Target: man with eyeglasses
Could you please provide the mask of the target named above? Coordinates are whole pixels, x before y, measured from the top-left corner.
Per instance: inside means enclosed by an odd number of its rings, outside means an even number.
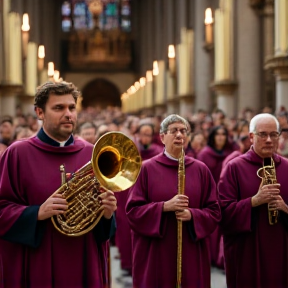
[[[210,172],[205,164],[189,156],[185,156],[185,195],[178,195],[178,174],[179,160],[188,132],[189,124],[185,119],[173,113],[163,120],[160,127],[160,137],[165,147],[163,152],[144,162],[138,180],[129,195],[126,207],[126,211],[132,232],[133,254],[133,268],[132,272],[133,280],[133,287],[153,288],[159,287],[174,288],[177,281],[177,220],[181,220],[183,224],[182,235],[182,279],[181,288],[196,287],[210,287],[210,268],[208,236],[214,231],[221,216],[216,194],[216,185]]]
[[[224,235],[224,249],[227,284],[228,288],[245,288],[249,287],[258,288],[267,287],[272,288],[288,287],[287,265],[288,261],[288,205],[288,183],[287,179],[288,163],[286,159],[276,153],[280,134],[279,122],[272,114],[263,113],[255,116],[250,120],[249,135],[252,146],[248,152],[228,162],[222,172],[218,186],[219,194],[219,200],[222,211],[222,219],[220,224]],[[261,179],[257,175],[257,171],[267,163],[275,166],[277,184],[261,184]],[[278,210],[277,219],[271,223],[268,219],[268,205],[273,210]]]

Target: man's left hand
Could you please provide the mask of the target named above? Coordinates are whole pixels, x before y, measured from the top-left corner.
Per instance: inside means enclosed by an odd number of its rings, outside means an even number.
[[[101,199],[102,207],[104,208],[104,212],[103,216],[107,219],[110,219],[117,208],[117,201],[114,195],[114,192],[110,191],[111,190],[107,190],[103,192],[102,192],[99,197]]]
[[[191,213],[189,209],[185,209],[181,211],[176,211],[175,213],[177,221],[178,220],[185,221],[189,221],[193,218],[192,217]]]

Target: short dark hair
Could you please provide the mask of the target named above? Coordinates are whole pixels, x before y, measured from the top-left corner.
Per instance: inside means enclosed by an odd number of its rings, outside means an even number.
[[[40,108],[44,110],[49,97],[51,94],[55,95],[59,95],[72,94],[73,97],[75,101],[76,102],[81,93],[73,83],[65,82],[66,81],[57,82],[53,82],[49,81],[37,87],[34,102],[34,106]]]

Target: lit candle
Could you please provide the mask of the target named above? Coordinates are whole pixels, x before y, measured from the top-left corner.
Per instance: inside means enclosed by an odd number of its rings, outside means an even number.
[[[27,13],[23,14],[23,23],[21,29],[22,29],[22,33],[23,49],[23,55],[25,59],[27,55],[27,49],[29,38],[29,32],[30,28],[29,21],[29,17]]]
[[[53,62],[49,62],[48,65],[48,76],[49,78],[53,78],[54,74],[54,63]]]
[[[149,108],[150,107],[153,105],[153,75],[151,70],[147,70],[149,71],[146,71],[146,88],[145,103],[145,107]]]
[[[173,45],[169,45],[168,48],[168,55],[169,65],[169,69],[171,76],[174,76],[176,72],[175,54],[175,46]]]
[[[38,48],[38,71],[42,71],[44,67],[45,50],[45,49],[44,45],[40,45]]]
[[[157,61],[153,61],[153,76],[157,76],[159,74],[159,70],[158,63]]]
[[[207,44],[212,44],[213,42],[213,21],[212,12],[211,8],[207,8],[205,11],[205,22],[204,20],[205,26],[205,40]]]
[[[54,70],[54,74],[53,77],[55,82],[59,82],[60,76],[60,72],[58,70]]]

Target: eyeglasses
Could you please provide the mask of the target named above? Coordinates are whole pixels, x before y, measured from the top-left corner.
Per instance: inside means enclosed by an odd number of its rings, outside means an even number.
[[[269,136],[271,140],[277,140],[279,138],[280,134],[279,132],[273,132],[269,133],[265,132],[260,132],[256,133],[253,133],[258,136],[262,139],[264,140],[265,138],[265,141],[268,137]]]
[[[176,128],[170,128],[172,129],[167,129],[167,132],[168,130],[170,134],[175,135],[179,132],[178,131],[183,135],[184,135],[186,136],[188,132],[189,131],[185,128],[180,128],[182,129]]]

